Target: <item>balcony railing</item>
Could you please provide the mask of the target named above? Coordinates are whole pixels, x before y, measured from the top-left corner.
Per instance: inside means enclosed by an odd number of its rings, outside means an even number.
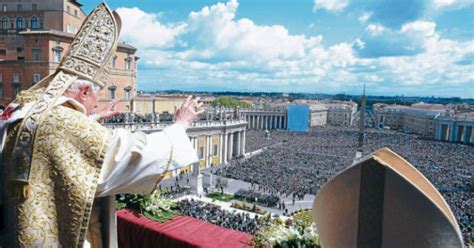
[[[103,123],[103,127],[104,126],[111,129],[121,128],[134,131],[158,130],[161,130],[168,126],[172,125],[172,122],[162,122],[158,123],[154,122],[145,122],[143,123]],[[215,121],[201,121],[192,123],[189,129],[200,128],[214,127],[231,126],[241,124],[246,124],[246,120],[233,119],[235,120]]]
[[[0,29],[0,34],[6,35],[9,34],[18,34],[19,32],[26,31],[34,31],[45,30],[41,28],[29,28],[15,29],[8,28],[10,29]]]

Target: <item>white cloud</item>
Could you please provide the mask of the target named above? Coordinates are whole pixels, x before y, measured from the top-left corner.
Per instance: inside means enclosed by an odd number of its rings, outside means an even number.
[[[416,32],[414,33],[419,33],[426,37],[429,37],[434,35],[435,33],[436,23],[429,21],[416,21],[414,22],[408,23],[402,26],[401,28],[401,32],[405,33]]]
[[[436,8],[441,8],[451,6],[454,4],[455,0],[433,0],[433,3]]]
[[[431,43],[435,42],[439,39],[439,35],[436,32],[436,23],[429,21],[423,21],[419,20],[405,24],[399,29],[394,29],[385,27],[379,24],[369,24],[365,30],[365,34],[357,39],[354,44],[354,48],[358,51],[360,56],[364,57],[368,57],[401,56],[412,56],[418,54],[423,53]]]
[[[119,8],[116,10],[122,18],[122,25],[121,38],[137,46],[145,48],[146,47],[167,47],[174,46],[176,41],[176,37],[183,32],[186,27],[186,24],[178,24],[164,25],[157,20],[158,14],[153,14],[147,13],[135,7],[133,8]]]
[[[474,4],[474,0],[394,0],[390,1],[374,0],[360,0],[353,3],[354,8],[349,9],[349,13],[352,11],[363,11],[358,19],[360,23],[365,23],[369,20],[373,23],[381,24],[386,27],[398,29],[404,24],[422,19],[435,19],[443,12],[462,9]]]
[[[139,72],[139,87],[153,89],[165,84],[169,88],[186,89],[202,87],[225,90],[302,91],[320,91],[347,92],[365,82],[369,83],[373,86],[397,93],[399,89],[417,85],[428,85],[432,87],[451,85],[465,85],[474,80],[474,73],[464,61],[474,52],[474,41],[460,42],[441,38],[436,29],[436,23],[429,21],[413,21],[395,29],[376,24],[367,25],[366,34],[352,42],[343,42],[329,46],[323,46],[321,35],[310,36],[290,34],[283,25],[259,25],[249,19],[235,17],[239,4],[234,0],[224,3],[219,3],[189,14],[188,18],[177,24],[160,22],[157,16],[135,8],[120,8],[119,12],[123,20],[122,36],[138,48],[140,64],[145,69]],[[362,50],[369,51],[378,51],[379,54],[361,54]]]
[[[398,85],[410,88],[414,91],[428,87],[435,88],[439,95],[451,91],[453,86],[458,85],[462,90],[463,84],[466,88],[474,79],[474,73],[472,69],[462,63],[456,63],[472,52],[474,52],[474,41],[461,42],[442,38],[436,31],[436,23],[427,21],[416,21],[404,25],[398,30],[385,29],[385,32],[381,36],[390,40],[392,35],[399,36],[405,36],[403,40],[404,49],[417,49],[416,46],[422,47],[423,51],[402,56],[385,56],[368,58],[363,60],[367,63],[363,68],[373,66],[377,69],[367,70],[372,77],[367,77],[369,74],[362,70],[361,75],[366,76],[366,80],[377,79],[376,81],[390,82],[394,88],[398,83]],[[378,45],[383,48],[394,44]],[[365,46],[374,45],[364,43]],[[427,92],[419,92],[423,95]],[[468,92],[457,94],[469,94]],[[358,59],[358,63],[363,59]]]
[[[347,7],[349,3],[349,0],[314,0],[313,12],[315,12],[318,10],[323,9],[329,12],[337,13],[341,11]]]
[[[359,17],[359,19],[358,17],[359,22],[364,23],[368,21],[372,14],[370,13],[372,12],[363,12]]]
[[[288,31],[285,27],[278,25],[267,26],[257,25],[251,20],[245,18],[237,20],[235,18],[235,13],[238,6],[238,2],[234,0],[224,4],[218,4],[210,7],[205,7],[199,12],[192,12],[189,16],[187,23],[189,27],[187,35],[192,36],[195,41],[195,48],[186,55],[188,59],[205,59],[228,60],[235,60],[249,58],[260,61],[265,61],[278,58],[289,59],[303,57],[308,49],[322,42],[322,37],[318,36],[306,38],[304,35],[289,35]]]
[[[379,35],[386,30],[384,26],[376,24],[371,24],[366,27],[366,30],[370,35],[375,36]]]
[[[466,7],[474,3],[474,0],[431,0],[431,3],[435,9],[458,9]]]
[[[355,42],[355,46],[359,49],[364,49],[365,47],[365,42],[363,41],[359,38],[357,38]]]

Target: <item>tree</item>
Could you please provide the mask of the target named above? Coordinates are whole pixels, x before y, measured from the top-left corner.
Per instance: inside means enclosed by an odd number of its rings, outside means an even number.
[[[251,106],[250,104],[240,100],[232,98],[233,97],[227,96],[223,96],[214,100],[212,103],[213,106],[220,106],[233,108],[235,107],[248,108]]]

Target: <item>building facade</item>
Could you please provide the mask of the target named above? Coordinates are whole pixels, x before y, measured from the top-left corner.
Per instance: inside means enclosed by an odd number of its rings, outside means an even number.
[[[309,104],[311,111],[311,119],[310,126],[322,126],[326,124],[336,126],[350,126],[354,124],[356,119],[357,107],[357,103],[351,101],[329,100],[295,100],[294,103],[301,104]]]
[[[435,137],[435,119],[439,117],[447,114],[447,110],[440,108],[429,108],[424,105],[421,107],[416,107],[421,105],[405,106],[397,105],[375,104],[373,106],[375,118],[377,122],[377,126],[383,128],[390,128],[390,129],[403,131],[409,133],[413,133],[428,137]]]
[[[310,107],[310,125],[311,127],[320,126],[325,126],[327,123],[328,112],[328,108],[323,104],[311,104]]]
[[[357,103],[353,102],[339,101],[332,101],[328,102],[324,102],[325,106],[328,108],[327,121],[328,124],[336,126],[351,126],[354,124],[355,116],[357,112]]]
[[[299,100],[292,102],[296,104],[303,104],[308,105],[310,110],[309,119],[310,127],[319,126],[323,126],[327,124],[338,126],[350,126],[354,124],[355,118],[357,111],[357,103],[346,101],[318,101]],[[284,103],[270,107],[246,109],[241,109],[240,111],[248,123],[248,129],[261,129],[265,130],[278,129],[282,129],[286,130],[288,127],[288,109],[289,103]]]
[[[81,9],[82,5],[77,1],[71,0],[29,0],[15,1],[1,0],[0,6],[0,106],[4,107],[15,98],[16,94],[21,90],[27,89],[51,73],[55,71],[78,30],[87,16]],[[108,84],[101,97],[99,104],[103,105],[113,100],[118,100],[117,109],[121,112],[131,108],[131,99],[136,95],[136,67],[137,63],[136,48],[127,44],[120,43],[114,56],[110,63],[110,74],[108,80]]]

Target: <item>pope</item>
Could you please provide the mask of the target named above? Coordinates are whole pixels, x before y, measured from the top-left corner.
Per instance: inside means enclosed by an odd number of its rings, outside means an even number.
[[[16,98],[6,109],[0,118],[1,151],[2,157],[0,165],[0,197],[3,214],[0,247],[117,247],[114,208],[114,195],[120,193],[150,193],[163,173],[197,162],[196,153],[186,134],[186,129],[203,110],[198,98],[189,97],[175,114],[175,123],[162,131],[150,134],[139,132],[132,133],[123,129],[109,130],[97,123],[99,119],[115,115],[112,103],[101,111],[97,111],[98,98],[106,85],[108,71],[107,66],[116,49],[120,30],[120,17],[104,4],[100,4],[86,19],[56,71],[29,89],[19,93]]]

